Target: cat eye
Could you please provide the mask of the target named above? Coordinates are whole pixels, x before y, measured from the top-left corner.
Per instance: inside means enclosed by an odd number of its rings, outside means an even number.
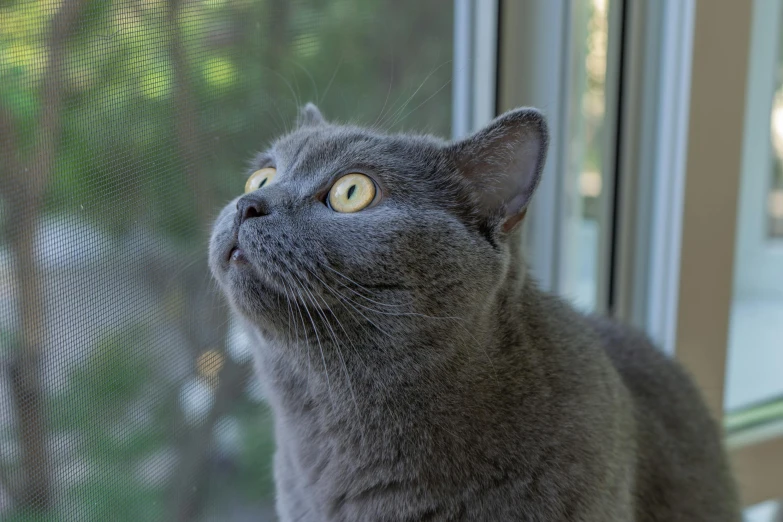
[[[244,192],[247,194],[265,186],[272,182],[276,174],[276,169],[271,167],[267,167],[255,171],[248,179],[246,183]]]
[[[337,180],[329,191],[328,199],[329,207],[338,212],[345,213],[350,213],[357,212],[365,208],[371,204],[375,198],[376,194],[376,187],[374,182],[366,175],[359,173],[352,173],[344,176]]]

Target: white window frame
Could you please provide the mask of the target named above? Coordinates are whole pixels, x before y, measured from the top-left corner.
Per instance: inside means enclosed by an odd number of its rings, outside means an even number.
[[[498,19],[498,0],[454,0],[454,46],[452,104],[452,139],[462,138],[477,130],[490,121],[496,114],[496,107]]]
[[[762,144],[769,141],[769,107],[752,122],[746,106],[746,98],[764,94],[747,90],[752,85],[761,85],[752,78],[752,41],[760,33],[751,27],[775,14],[758,12],[770,8],[771,1],[737,2],[730,0],[667,0],[660,2],[630,2],[635,13],[636,63],[644,64],[635,71],[643,79],[626,93],[632,101],[625,108],[622,179],[634,179],[621,198],[621,224],[627,228],[618,236],[617,316],[645,328],[664,350],[677,356],[695,378],[716,418],[723,421],[730,311],[734,292],[734,267],[739,211],[740,177],[747,155],[746,144],[758,145],[759,136],[752,136],[759,118],[764,118]],[[726,441],[745,507],[783,497],[783,428],[779,425],[768,425],[729,436]]]
[[[560,249],[562,237],[563,175],[565,171],[562,152],[567,138],[568,95],[567,91],[568,51],[571,47],[570,12],[568,1],[560,0],[531,0],[524,2],[505,0],[500,3],[498,74],[498,113],[520,106],[535,106],[544,112],[550,124],[549,153],[540,184],[527,216],[524,231],[530,266],[543,289],[557,291],[561,277]]]
[[[622,85],[618,135],[619,159],[616,170],[618,192],[614,212],[614,236],[601,246],[602,256],[611,251],[605,280],[600,282],[615,317],[645,329],[665,352],[675,355],[695,378],[716,418],[722,421],[728,339],[743,150],[746,134],[746,97],[754,6],[771,0],[743,2],[732,0],[611,0],[624,3]],[[526,226],[531,267],[544,288],[557,291],[560,278],[563,207],[563,153],[568,110],[568,55],[570,48],[570,3],[565,0],[500,0],[497,112],[521,105],[536,105],[547,114],[553,131],[546,170]],[[744,505],[783,498],[783,428],[768,425],[726,438]],[[607,78],[608,90],[617,78]]]
[[[679,273],[681,213],[685,174],[694,1],[665,0],[660,2],[628,2],[626,47],[624,68],[627,76],[621,111],[620,193],[618,200],[612,313],[619,319],[645,330],[666,353],[674,354]]]

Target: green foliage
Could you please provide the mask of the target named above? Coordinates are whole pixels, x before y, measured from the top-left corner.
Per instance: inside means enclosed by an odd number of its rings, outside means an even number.
[[[241,190],[246,160],[274,136],[293,124],[296,106],[310,99],[320,102],[326,115],[336,119],[420,129],[446,134],[450,128],[451,22],[450,5],[434,2],[376,0],[291,2],[270,0],[263,2],[231,1],[183,2],[179,11],[171,16],[167,2],[90,1],[67,45],[61,144],[48,195],[47,211],[84,208],[98,223],[114,233],[123,233],[137,219],[167,235],[193,239],[205,234],[198,224],[193,191],[194,175],[206,178],[201,188],[211,194],[215,207]],[[40,85],[49,51],[44,37],[55,10],[47,3],[27,0],[0,5],[0,104],[12,114],[22,137],[20,147],[28,151],[36,142],[35,125],[41,107]],[[178,135],[176,122],[184,103],[178,90],[172,46],[177,45],[177,33],[185,52],[183,86],[193,99],[196,127],[189,136]],[[183,139],[197,140],[198,162],[182,156]]]
[[[10,356],[15,349],[16,351],[19,340],[17,334],[12,330],[5,328],[0,328],[0,358],[5,358]]]
[[[452,3],[433,0],[199,0],[180,2],[175,13],[165,0],[91,0],[80,15],[65,44],[59,136],[54,167],[47,175],[45,214],[76,215],[117,238],[138,227],[164,245],[199,245],[203,257],[210,220],[223,203],[241,192],[248,159],[293,125],[298,105],[314,100],[329,119],[370,124],[389,130],[414,129],[447,135],[450,128]],[[180,383],[164,379],[154,355],[168,346],[151,346],[149,310],[133,311],[136,327],[110,327],[68,378],[67,387],[47,401],[48,429],[75,443],[76,461],[87,470],[82,478],[53,474],[57,503],[50,516],[14,515],[9,520],[162,520],[167,512],[167,484],[137,479],[139,461],[181,443]],[[52,0],[0,0],[0,110],[11,118],[15,129],[18,159],[26,163],[42,140],[37,126],[43,111],[51,109],[42,88],[51,51],[48,47],[49,26],[60,3]],[[226,414],[238,420],[241,433],[230,480],[210,481],[208,512],[241,500],[252,506],[271,501],[274,438],[270,413],[243,396]],[[12,332],[0,332],[3,347],[12,343]],[[172,313],[172,320],[181,320],[187,309]],[[199,284],[208,285],[206,273]]]
[[[55,522],[57,519],[56,515],[52,514],[44,513],[43,514],[39,513],[34,514],[32,513],[14,513],[4,519],[4,522]]]
[[[253,407],[243,418],[243,435],[242,456],[239,460],[239,467],[237,482],[246,498],[251,499],[266,496],[271,498],[274,491],[272,463],[270,457],[274,450],[274,437],[271,413],[266,407],[260,411]]]
[[[172,412],[161,409],[166,402],[156,402],[149,413],[155,421],[141,430],[133,430],[132,419],[136,414],[145,414],[144,405],[136,406],[136,402],[144,398],[142,394],[161,380],[155,376],[156,368],[147,348],[149,342],[142,325],[112,332],[97,343],[85,361],[68,378],[68,386],[65,391],[56,395],[49,403],[51,429],[57,432],[78,432],[83,442],[81,450],[85,455],[118,461],[125,461],[154,447],[162,437],[161,429],[156,427]]]

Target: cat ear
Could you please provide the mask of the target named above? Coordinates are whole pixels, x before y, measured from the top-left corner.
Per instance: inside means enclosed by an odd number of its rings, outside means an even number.
[[[503,114],[470,137],[449,145],[449,152],[461,174],[471,182],[481,213],[487,216],[500,216],[503,232],[511,232],[522,219],[533,194],[540,180],[548,145],[548,130],[544,116],[534,108],[519,108]]]
[[[304,107],[299,110],[298,126],[312,126],[324,124],[325,120],[320,111],[313,103],[308,102]]]

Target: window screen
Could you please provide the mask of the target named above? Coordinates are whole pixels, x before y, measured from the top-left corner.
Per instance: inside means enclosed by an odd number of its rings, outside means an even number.
[[[224,203],[242,192],[247,159],[294,123],[297,105],[315,100],[328,118],[370,124],[389,129],[414,129],[449,135],[453,5],[439,0],[93,0],[0,0],[0,396],[0,518],[11,520],[275,520],[272,474],[273,427],[252,372],[250,352],[209,276],[205,254],[211,221]]]

